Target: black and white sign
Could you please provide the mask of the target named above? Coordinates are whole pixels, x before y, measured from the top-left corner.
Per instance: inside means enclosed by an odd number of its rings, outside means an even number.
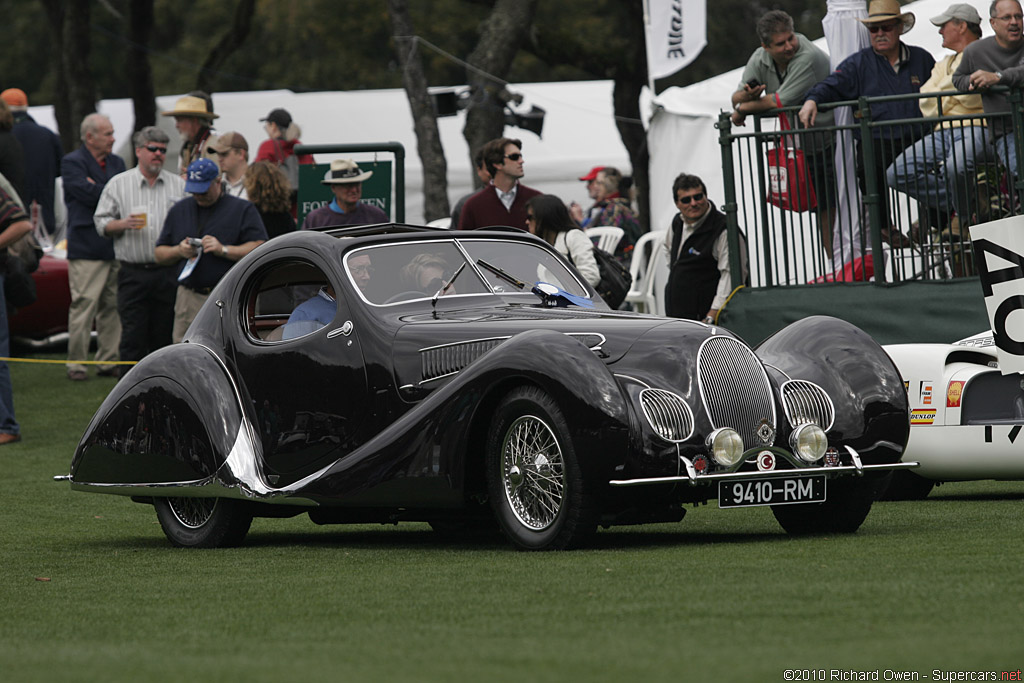
[[[1024,216],[1016,216],[970,227],[971,236],[987,311],[995,340],[1000,369],[1003,375],[1024,372]]]

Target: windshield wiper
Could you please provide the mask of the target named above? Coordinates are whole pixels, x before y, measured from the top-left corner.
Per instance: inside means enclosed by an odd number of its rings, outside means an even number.
[[[448,281],[443,283],[440,289],[432,296],[431,301],[432,306],[433,307],[436,315],[436,305],[437,301],[451,286],[467,265],[467,264],[464,260],[463,262]]]
[[[476,264],[483,267],[507,282],[521,290],[527,286],[525,282],[519,280],[504,270],[481,259],[478,259]]]

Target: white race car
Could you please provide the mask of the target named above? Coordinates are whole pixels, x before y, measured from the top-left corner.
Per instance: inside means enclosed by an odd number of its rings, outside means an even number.
[[[919,461],[919,468],[894,472],[889,489],[883,497],[889,499],[917,499],[926,497],[934,486],[943,482],[986,479],[1017,480],[1024,478],[1024,375],[1016,373],[1005,375],[1000,373],[993,333],[988,331],[951,344],[897,344],[884,347],[894,361],[905,383],[909,399],[911,428],[904,460]]]

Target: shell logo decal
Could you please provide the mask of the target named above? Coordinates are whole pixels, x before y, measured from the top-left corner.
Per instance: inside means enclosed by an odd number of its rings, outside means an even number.
[[[947,407],[956,408],[960,408],[964,385],[964,381],[951,381],[948,386],[947,391]]]

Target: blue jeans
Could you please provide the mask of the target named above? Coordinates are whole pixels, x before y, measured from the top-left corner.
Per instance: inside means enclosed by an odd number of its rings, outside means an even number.
[[[1015,142],[1012,134],[1008,134],[996,139],[994,143],[998,157],[1007,171],[1012,177],[1016,177],[1017,173],[1017,155]]]
[[[903,151],[886,171],[886,179],[889,186],[905,193],[923,204],[948,213],[951,207],[962,217],[970,217],[975,210],[970,201],[972,189],[969,184],[970,177],[978,163],[983,163],[991,157],[991,151],[986,142],[986,129],[981,126],[962,126],[934,131]]]
[[[6,361],[0,361],[0,433],[19,434],[20,428],[15,418],[12,386],[9,368]],[[10,352],[8,316],[3,289],[4,276],[0,273],[0,357],[9,357]]]

